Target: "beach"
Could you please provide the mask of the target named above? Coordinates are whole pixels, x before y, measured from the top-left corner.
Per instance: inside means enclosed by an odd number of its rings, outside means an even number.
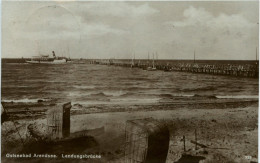
[[[258,159],[257,147],[258,121],[258,101],[253,99],[240,100],[232,99],[233,103],[224,99],[220,99],[219,104],[213,104],[216,100],[212,99],[211,104],[189,104],[177,106],[173,104],[166,103],[162,104],[138,105],[133,106],[125,105],[118,106],[117,110],[110,112],[106,111],[109,106],[98,107],[86,108],[73,105],[71,112],[71,133],[87,129],[92,129],[104,126],[106,132],[99,136],[95,137],[95,141],[97,141],[98,145],[87,145],[81,149],[81,151],[65,149],[65,147],[49,147],[54,149],[52,151],[48,148],[37,151],[41,153],[52,152],[51,154],[57,154],[58,159],[50,159],[55,162],[69,161],[60,157],[63,150],[67,154],[86,153],[98,153],[102,155],[102,159],[87,159],[91,162],[123,162],[124,158],[125,126],[127,120],[149,118],[151,117],[163,121],[167,123],[170,129],[170,145],[167,157],[167,162],[178,161],[184,153],[204,157],[203,162],[249,162]],[[3,122],[2,129],[2,160],[6,160],[9,162],[20,162],[20,159],[10,158],[5,157],[5,153],[21,153],[29,147],[22,145],[21,141],[12,121]],[[29,143],[26,127],[30,124],[46,124],[46,115],[42,115],[37,118],[35,117],[18,118],[12,117],[18,130],[24,143]],[[199,146],[195,151],[195,145],[189,142],[195,138],[193,137],[196,129],[199,144],[206,145],[203,148]],[[186,139],[186,152],[183,151],[183,143],[180,138],[185,135]],[[69,162],[80,162],[84,160],[78,159],[73,159]],[[24,158],[24,160],[34,162],[36,159]],[[35,151],[37,146],[33,146],[29,151]],[[199,97],[192,97],[191,101],[197,98],[197,102]],[[248,155],[251,159],[245,159]],[[97,111],[98,109],[104,111]],[[114,106],[109,108],[115,108]]]

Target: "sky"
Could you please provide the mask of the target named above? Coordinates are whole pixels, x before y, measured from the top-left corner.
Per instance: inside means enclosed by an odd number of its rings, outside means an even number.
[[[253,60],[256,58],[256,47],[258,50],[259,40],[259,1],[189,1],[144,1],[140,2],[134,1],[121,2],[109,1],[8,1],[2,1],[2,47],[1,52],[2,58],[15,58],[36,56],[40,54],[47,54],[51,55],[51,51],[55,51],[56,55],[74,58],[99,59],[115,58],[116,59],[147,59],[149,54],[150,59],[157,54],[157,59],[193,59],[194,51],[196,54],[196,59]]]

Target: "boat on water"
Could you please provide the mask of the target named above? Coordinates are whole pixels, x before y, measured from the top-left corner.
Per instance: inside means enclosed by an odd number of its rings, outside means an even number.
[[[152,67],[148,66],[150,67],[147,67],[147,71],[156,71],[157,70],[155,66],[154,58],[154,54],[153,56],[153,63]]]
[[[135,54],[134,52],[134,56],[133,59],[132,57],[131,68],[138,68],[138,67],[140,63],[140,62],[139,60],[139,64],[135,63]]]
[[[34,56],[30,59],[32,60],[28,60],[25,62],[32,64],[64,64],[70,62],[71,62],[71,60],[65,57],[58,57],[56,56],[54,51],[52,51],[53,55],[52,57],[49,57],[49,55],[44,55]]]
[[[148,66],[147,71],[156,71],[157,70],[156,67],[149,67]]]

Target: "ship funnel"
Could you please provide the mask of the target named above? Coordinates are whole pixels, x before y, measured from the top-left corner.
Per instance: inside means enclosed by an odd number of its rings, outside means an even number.
[[[53,55],[53,57],[56,57],[55,53],[56,52],[52,51]]]

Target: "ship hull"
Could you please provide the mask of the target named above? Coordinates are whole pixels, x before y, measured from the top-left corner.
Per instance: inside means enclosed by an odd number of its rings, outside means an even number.
[[[148,66],[147,71],[155,71],[158,70],[154,67],[149,67]]]
[[[46,61],[26,61],[26,63],[33,64],[63,64],[67,63],[66,60],[67,59],[63,59],[61,60]]]

